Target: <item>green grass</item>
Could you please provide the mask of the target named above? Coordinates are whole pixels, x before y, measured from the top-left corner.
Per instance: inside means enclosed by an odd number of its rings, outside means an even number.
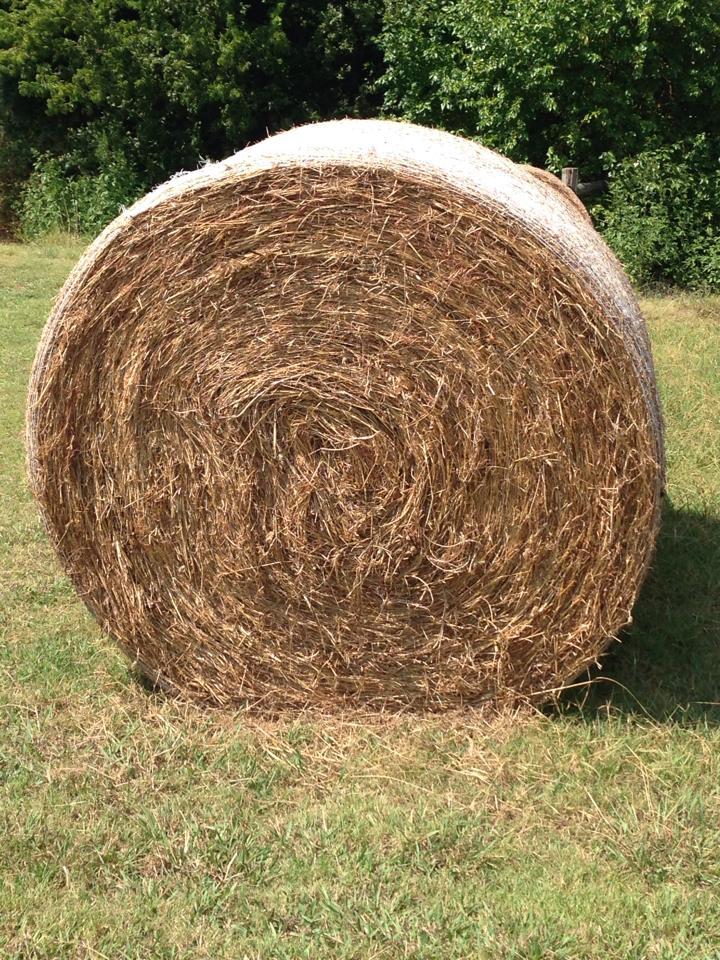
[[[654,569],[637,606],[635,625],[606,659],[601,673],[547,715],[506,717],[490,722],[471,714],[449,719],[343,720],[309,716],[273,723],[198,711],[150,694],[131,676],[126,662],[99,633],[53,560],[25,486],[22,438],[24,400],[29,366],[51,299],[79,252],[78,244],[61,240],[41,246],[0,246],[0,956],[16,958],[568,958],[693,958],[720,956],[720,299],[656,298],[646,301],[668,426],[669,495]]]

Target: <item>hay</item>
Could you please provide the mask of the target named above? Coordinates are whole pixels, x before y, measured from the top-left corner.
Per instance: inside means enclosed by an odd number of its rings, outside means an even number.
[[[572,206],[575,212],[579,214],[591,225],[592,221],[582,201],[572,189],[565,184],[557,177],[549,171],[529,165],[523,165],[523,169],[530,173],[544,184],[549,187],[568,204]]]
[[[272,707],[315,704],[442,709],[463,703],[549,698],[594,661],[627,620],[653,551],[663,484],[661,423],[648,343],[636,300],[615,258],[563,193],[490,151],[440,132],[384,121],[342,121],[296,129],[168,183],[122,214],[87,251],[61,293],[42,337],[30,385],[28,432],[31,481],[51,537],[68,574],[100,624],[152,678],[199,701]]]

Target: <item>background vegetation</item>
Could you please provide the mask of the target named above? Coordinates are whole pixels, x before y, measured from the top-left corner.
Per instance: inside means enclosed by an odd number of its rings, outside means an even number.
[[[637,282],[720,288],[720,7],[715,0],[591,0],[581,5],[545,0],[174,0],[0,0],[0,201],[6,219],[28,237],[60,228],[91,234],[145,190],[174,173],[229,154],[269,133],[301,122],[348,115],[402,117],[476,138],[516,160],[558,171],[564,165],[579,165],[583,178],[610,177],[610,193],[593,207],[593,215]]]
[[[181,169],[192,169],[204,160],[221,158],[273,131],[307,120],[376,113],[380,101],[372,83],[379,73],[381,54],[375,42],[382,21],[377,0],[247,0],[0,0],[0,178],[10,199],[30,179],[30,189],[20,202],[21,225],[30,234],[55,226],[94,230],[99,208],[113,209]],[[57,221],[37,211],[46,190]],[[105,176],[100,186],[88,186],[87,179]],[[90,214],[75,200],[88,196]],[[64,184],[70,198],[61,197]]]
[[[657,556],[626,639],[605,658],[603,671],[546,716],[388,718],[296,716],[273,722],[186,707],[143,690],[115,645],[101,635],[54,559],[26,485],[22,433],[28,369],[50,304],[82,247],[67,241],[0,245],[0,919],[0,956],[22,960],[210,960],[324,958],[346,960],[717,960],[720,937],[720,424],[720,297],[653,297],[644,299],[667,422],[668,496]]]

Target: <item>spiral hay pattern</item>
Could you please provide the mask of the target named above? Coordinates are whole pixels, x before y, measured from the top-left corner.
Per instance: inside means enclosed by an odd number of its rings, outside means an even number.
[[[379,121],[342,121],[296,129],[243,151],[227,161],[172,180],[121,215],[85,253],[56,303],[39,347],[30,388],[28,431],[31,482],[60,559],[97,620],[149,677],[196,700],[224,705],[255,704],[269,709],[314,704],[437,709],[489,700],[548,699],[596,658],[627,620],[653,550],[662,488],[662,431],[649,350],[638,306],[618,264],[579,211],[543,179],[476,145],[415,126]]]

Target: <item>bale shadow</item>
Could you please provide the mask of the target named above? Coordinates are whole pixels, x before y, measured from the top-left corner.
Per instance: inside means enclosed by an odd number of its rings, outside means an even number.
[[[698,722],[720,723],[720,520],[696,510],[676,507],[667,499],[663,512],[663,522],[652,567],[634,609],[634,621],[604,658],[601,669],[593,672],[588,686],[579,686],[564,696],[561,706],[563,711],[580,712],[587,720],[614,713],[643,715],[657,721]]]

